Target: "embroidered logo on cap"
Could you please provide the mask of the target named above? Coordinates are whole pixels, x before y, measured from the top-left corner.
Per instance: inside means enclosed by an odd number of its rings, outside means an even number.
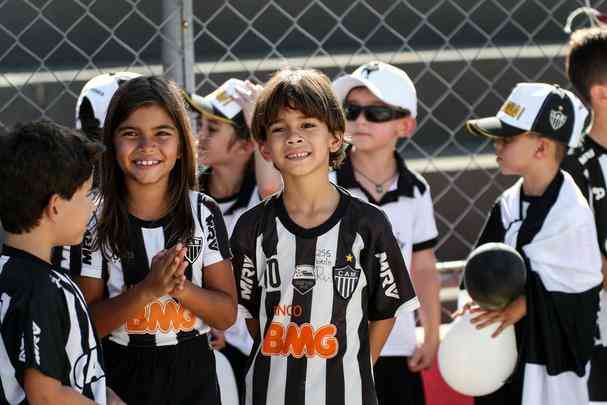
[[[567,120],[567,115],[565,115],[562,111],[558,110],[551,110],[550,113],[549,119],[551,127],[556,131],[563,127]],[[559,108],[562,109],[562,107]]]
[[[375,62],[374,62],[367,64],[362,70],[361,75],[367,80],[370,74],[371,73],[377,71],[380,69],[379,64]]]
[[[507,115],[515,119],[518,119],[524,111],[524,107],[521,106],[511,101],[507,101],[503,106],[501,110]]]

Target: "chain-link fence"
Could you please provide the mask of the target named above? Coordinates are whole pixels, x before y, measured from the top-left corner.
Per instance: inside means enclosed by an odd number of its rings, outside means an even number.
[[[498,176],[490,144],[465,134],[463,124],[468,117],[494,113],[516,82],[528,80],[566,84],[562,58],[567,37],[563,30],[565,19],[575,9],[586,4],[601,10],[607,8],[607,0],[586,1],[578,0],[365,0],[243,0],[227,1],[158,0],[154,1],[120,0],[0,0],[0,129],[5,130],[17,122],[47,117],[67,125],[73,125],[75,100],[84,82],[100,72],[122,70],[137,71],[144,74],[167,74],[188,88],[205,95],[229,77],[266,81],[274,70],[285,65],[319,68],[333,78],[369,60],[383,60],[405,69],[415,82],[419,97],[418,127],[414,139],[400,146],[411,166],[424,174],[432,188],[441,239],[437,253],[439,260],[459,260],[467,254],[495,197],[511,180]]]

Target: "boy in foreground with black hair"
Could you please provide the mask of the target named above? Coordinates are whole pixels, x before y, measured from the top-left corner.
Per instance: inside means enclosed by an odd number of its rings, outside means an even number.
[[[589,202],[594,212],[599,247],[602,253],[603,267],[603,289],[600,294],[600,310],[598,316],[598,333],[591,363],[591,369],[588,383],[590,403],[607,403],[607,386],[604,382],[607,371],[607,294],[604,290],[607,286],[607,204],[605,197],[607,189],[607,118],[607,28],[591,28],[575,31],[571,36],[566,61],[566,68],[569,79],[586,104],[590,106],[592,113],[592,122],[582,141],[563,162],[563,169],[570,173]]]
[[[491,212],[477,243],[502,242],[514,247],[525,259],[528,271],[525,293],[502,310],[488,310],[472,307],[471,311],[477,315],[471,320],[480,328],[500,323],[493,335],[497,336],[508,326],[515,325],[520,362],[510,380],[495,393],[475,399],[476,404],[570,405],[588,403],[587,377],[598,304],[598,292],[602,281],[600,252],[596,240],[596,232],[591,211],[571,176],[559,169],[568,146],[578,144],[587,112],[578,98],[570,92],[553,85],[538,83],[518,83],[496,116],[466,122],[469,132],[495,139],[497,161],[503,174],[522,177],[499,197]]]
[[[284,190],[243,214],[238,221],[231,239],[238,287],[239,302],[255,339],[246,380],[246,404],[326,404],[377,405],[372,368],[391,329],[397,312],[414,310],[418,304],[405,264],[387,218],[378,208],[356,198],[329,181],[328,172],[343,160],[345,122],[343,113],[326,76],[314,70],[284,70],[278,72],[265,86],[258,99],[253,117],[252,131],[265,158],[271,159],[284,180]]]
[[[23,403],[68,403],[79,404],[106,403],[106,387],[101,348],[86,305],[79,289],[66,274],[51,265],[51,250],[56,246],[80,244],[94,207],[90,194],[94,162],[103,150],[103,146],[87,139],[76,132],[48,121],[41,121],[17,127],[13,132],[0,138],[0,216],[7,235],[0,262],[0,351],[0,377],[2,384],[0,402],[12,404]]]

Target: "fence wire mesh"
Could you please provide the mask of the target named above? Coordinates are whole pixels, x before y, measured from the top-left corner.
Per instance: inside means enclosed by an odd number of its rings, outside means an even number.
[[[310,0],[306,1],[274,0],[195,1],[187,0],[140,1],[134,0],[5,0],[0,2],[0,129],[6,130],[16,123],[44,117],[73,126],[76,97],[85,81],[102,72],[128,70],[146,74],[165,74],[204,95],[230,77],[264,82],[278,68],[286,65],[317,68],[334,78],[370,60],[380,60],[394,64],[406,70],[416,84],[419,100],[418,128],[413,138],[399,146],[411,166],[423,173],[431,185],[441,239],[437,251],[439,260],[461,259],[468,253],[497,194],[513,181],[498,175],[489,143],[466,135],[463,126],[466,118],[494,113],[517,81],[543,81],[568,85],[563,70],[563,58],[567,36],[562,30],[567,16],[579,6],[589,6],[605,11],[607,0],[441,0]],[[573,27],[589,25],[581,16]]]

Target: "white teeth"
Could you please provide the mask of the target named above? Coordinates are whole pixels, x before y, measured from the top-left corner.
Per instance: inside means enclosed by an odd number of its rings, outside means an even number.
[[[301,159],[306,157],[310,155],[310,153],[308,152],[304,152],[300,153],[292,154],[287,155],[287,158],[290,159]]]
[[[157,160],[138,160],[134,162],[136,165],[147,166],[151,166],[159,163],[161,161]]]

